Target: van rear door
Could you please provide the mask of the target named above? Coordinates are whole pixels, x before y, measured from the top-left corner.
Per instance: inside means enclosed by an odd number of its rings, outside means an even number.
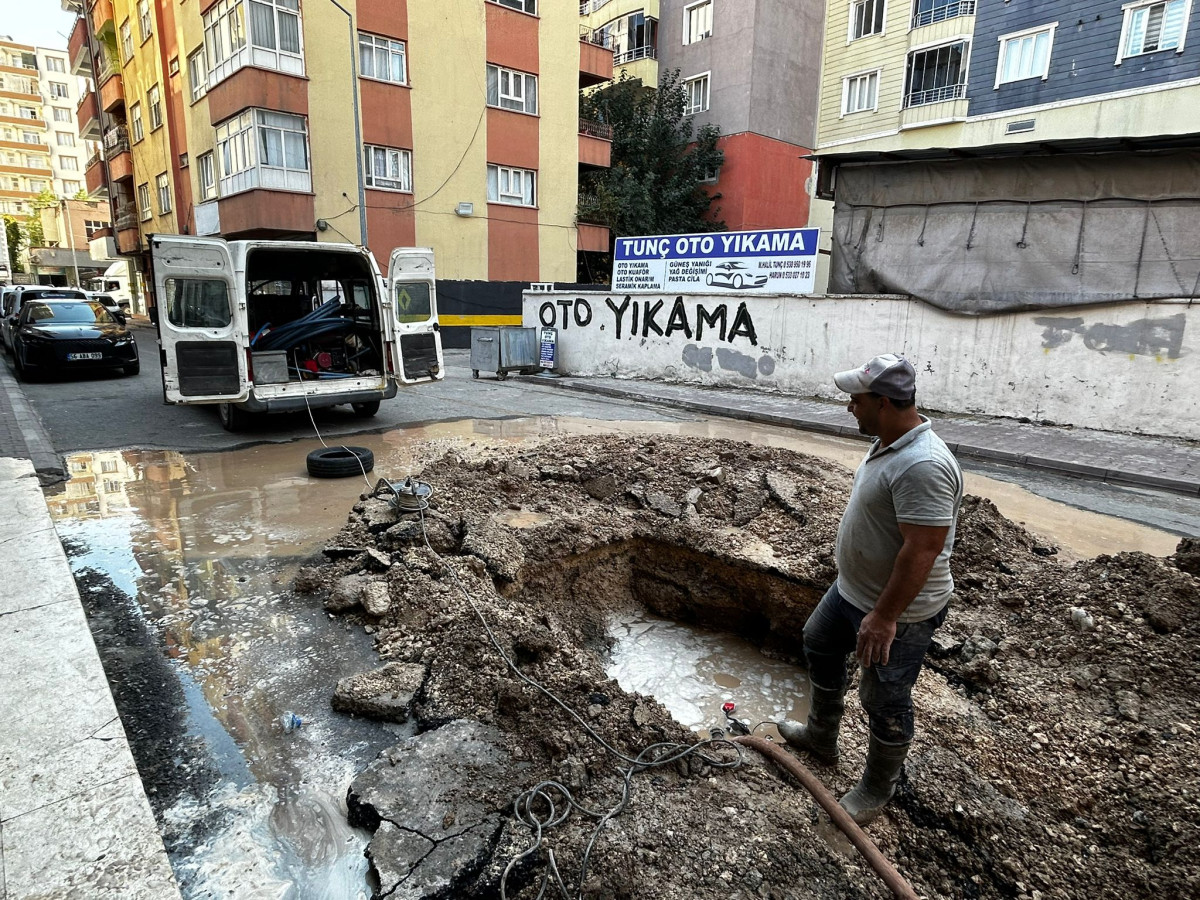
[[[397,248],[391,253],[388,275],[389,300],[392,308],[391,322],[395,337],[392,343],[393,368],[399,384],[414,384],[443,379],[444,372],[441,341],[437,314],[434,260],[432,250],[423,248]]]
[[[155,235],[150,238],[165,401],[182,404],[245,401],[249,395],[244,338],[240,329],[239,301],[231,253],[227,244],[221,239],[180,236]]]

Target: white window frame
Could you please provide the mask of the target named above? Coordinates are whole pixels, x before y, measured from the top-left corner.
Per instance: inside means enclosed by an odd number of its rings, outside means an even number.
[[[203,16],[208,74],[207,86],[209,90],[241,68],[250,65],[297,76],[305,75],[303,20],[298,0],[219,0]],[[284,49],[280,42],[280,21],[295,17],[296,50]],[[259,34],[251,5],[270,10],[271,34]]]
[[[539,87],[537,75],[488,63],[486,67],[487,89],[487,106],[530,115],[538,115],[539,105]],[[493,102],[493,84],[495,88],[495,102]]]
[[[1058,21],[1050,24],[1035,27],[1003,35],[998,38],[1000,47],[994,89],[998,89],[1003,84],[1011,84],[1036,78],[1047,81]],[[1036,38],[1043,33],[1047,34],[1049,40],[1044,65],[1040,71],[1035,71],[1030,74],[1011,79],[1004,80],[1005,65],[1011,42],[1018,42],[1032,38],[1036,47]]]
[[[58,122],[70,122],[72,119],[70,110],[66,108],[54,106],[53,108],[53,121]]]
[[[247,18],[250,58],[249,64],[295,75],[304,75],[304,53],[303,22],[299,0],[245,0],[249,7]],[[255,24],[254,7],[270,10],[271,27],[272,33],[268,44],[266,35],[259,35]],[[281,22],[291,18],[295,19],[294,25],[297,49],[283,48],[281,38],[282,31]]]
[[[683,12],[683,25],[682,40],[684,45],[697,43],[712,36],[714,9],[713,0],[699,0],[685,6]],[[708,29],[696,35],[692,33],[693,13],[697,11],[702,7],[707,7],[707,21]]]
[[[487,0],[489,2],[530,15],[537,16],[537,0]]]
[[[711,104],[711,71],[707,71],[685,79],[682,83],[686,96],[684,115],[690,116],[709,111]],[[692,100],[691,85],[703,82],[703,100],[701,106],[694,106]]]
[[[217,197],[217,189],[214,153],[210,151],[197,157],[197,171],[198,191],[201,201],[206,201]]]
[[[207,69],[205,59],[205,50],[203,44],[188,56],[188,72],[190,89],[191,103],[195,103],[207,93]]]
[[[1163,50],[1173,50],[1178,54],[1184,50],[1191,12],[1192,0],[1182,0],[1184,5],[1178,45],[1172,48],[1160,48],[1150,51],[1142,50],[1136,53],[1126,53],[1133,16],[1137,11],[1162,4],[1164,7],[1177,0],[1134,0],[1122,6],[1123,16],[1122,28],[1118,46],[1115,65],[1120,66],[1124,60],[1149,53],[1165,52]]]
[[[143,43],[151,37],[153,33],[153,25],[148,0],[138,0],[137,9],[139,24],[140,41]]]
[[[82,184],[80,181],[72,179],[63,179],[64,196],[73,197],[82,189]]]
[[[126,64],[133,58],[133,53],[132,34],[130,21],[127,17],[120,27],[120,32],[121,50],[123,58],[121,63]]]
[[[408,193],[412,193],[412,155],[410,150],[377,145],[364,145],[363,153],[364,161],[365,185],[369,189]],[[383,174],[379,174],[378,167],[382,162]],[[393,172],[398,176],[393,178]]]
[[[362,31],[358,31],[359,77],[393,84],[408,85],[407,52],[406,42],[397,39]],[[400,81],[389,77],[392,69],[391,62],[396,56],[400,58],[402,71]],[[386,72],[383,76],[377,73],[378,56],[381,52],[387,55],[388,64]],[[364,55],[368,50],[370,54],[372,74],[365,74]]]
[[[488,202],[498,204],[531,208],[537,208],[537,171],[494,164],[487,164]],[[516,178],[522,183],[518,190],[514,192],[513,183]],[[528,187],[530,196],[527,201],[525,187]]]
[[[866,112],[874,112],[878,111],[879,93],[882,71],[882,67],[859,72],[846,76],[843,80],[843,86],[840,118],[850,115]],[[850,109],[851,83],[861,79],[874,77],[875,81],[873,104],[868,107]]]
[[[250,108],[216,125],[216,151],[219,194],[224,197],[247,190],[258,189],[305,192],[312,192],[311,154],[308,147],[307,117],[263,109]],[[279,135],[278,144],[282,165],[268,164],[262,161],[263,149],[273,134]],[[298,149],[303,152],[303,167],[291,164]]]
[[[141,106],[141,102],[135,102],[130,107],[130,114],[129,118],[130,128],[130,132],[133,143],[139,143],[144,137],[144,126]]]
[[[147,104],[149,115],[150,129],[151,133],[161,127],[163,123],[162,110],[161,91],[159,85],[155,84],[150,87],[147,91]]]
[[[901,98],[902,109],[906,109],[929,105],[932,103],[966,99],[966,92],[969,85],[969,72],[973,48],[973,38],[970,34],[960,33],[950,38],[930,42],[910,48],[905,57],[904,89]],[[945,47],[952,47],[959,44],[963,44],[963,59],[959,82],[953,86],[962,88],[962,97],[951,97],[909,106],[909,100],[912,94],[909,76],[909,64],[914,55]],[[928,89],[920,93],[927,93]]]
[[[886,31],[887,17],[887,0],[849,0],[849,17],[847,35],[847,44],[870,37],[884,35]],[[878,31],[868,31],[858,35],[854,33],[856,14],[856,8],[866,3],[878,3],[882,9],[882,14],[880,18],[880,26]]]
[[[159,215],[165,215],[171,212],[172,208],[170,185],[170,181],[167,171],[156,175],[156,191],[158,199],[159,209]]]
[[[151,206],[151,200],[150,187],[147,181],[137,186],[137,204],[140,221],[149,221],[153,216],[153,212]]]
[[[64,83],[53,81],[48,81],[47,84],[49,97],[57,99],[69,99],[70,94],[69,85]]]
[[[66,69],[64,61],[60,58],[47,56],[45,59],[47,66],[47,71],[55,73],[65,73]]]
[[[67,171],[75,172],[79,171],[78,157],[73,156],[59,156],[57,160],[60,170]]]
[[[75,138],[73,134],[69,132],[55,132],[56,146],[63,147],[75,147]]]

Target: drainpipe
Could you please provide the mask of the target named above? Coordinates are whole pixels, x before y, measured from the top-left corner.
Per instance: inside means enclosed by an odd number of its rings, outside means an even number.
[[[353,15],[336,0],[329,1],[347,16],[350,41],[352,81],[352,96],[355,132],[355,152],[357,160],[358,188],[358,202],[360,226],[360,245],[367,248],[367,213],[365,199],[364,153],[361,130],[358,83],[357,46]]]

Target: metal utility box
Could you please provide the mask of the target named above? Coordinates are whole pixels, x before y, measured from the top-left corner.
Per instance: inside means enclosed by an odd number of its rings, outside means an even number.
[[[536,329],[517,326],[503,326],[485,327],[475,326],[471,332],[471,352],[470,361],[473,377],[478,379],[480,372],[494,372],[499,380],[504,380],[509,372],[533,369],[538,366],[538,346]]]

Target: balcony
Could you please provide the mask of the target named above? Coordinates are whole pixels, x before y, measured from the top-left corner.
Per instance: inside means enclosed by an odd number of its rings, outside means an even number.
[[[612,0],[584,0],[580,5],[580,16],[586,16],[599,10],[608,4]]]
[[[123,80],[121,76],[109,70],[100,74],[100,105],[103,110],[110,113],[123,106],[125,101],[123,89]]]
[[[218,202],[219,221],[222,235],[226,237],[289,236],[310,235],[314,233],[315,211],[315,195],[308,193],[257,188],[220,198]]]
[[[91,66],[89,45],[87,33],[87,19],[80,15],[76,20],[68,41],[68,50],[72,74],[90,78],[91,72]]]
[[[967,113],[968,102],[964,94],[956,97],[951,96],[943,100],[908,106],[901,111],[900,126],[902,130],[938,125],[965,120]]]
[[[82,95],[76,109],[77,122],[80,137],[90,140],[100,140],[101,136],[98,103],[95,91],[88,91]]]
[[[580,119],[579,124],[579,165],[608,168],[611,164],[612,127],[606,124]]]
[[[976,0],[933,0],[933,2],[918,2],[910,24],[913,29],[937,23],[961,16],[974,15],[976,11]]]
[[[34,130],[44,130],[48,127],[45,121],[39,117],[37,118],[32,118],[25,116],[20,116],[0,115],[0,124],[5,124],[18,126],[22,128]]]
[[[585,28],[581,30],[580,43],[580,88],[586,88],[612,80],[614,57],[610,46],[606,46],[603,37],[597,33]]]
[[[610,229],[606,226],[580,222],[577,227],[578,231],[577,247],[578,251],[607,253],[611,250],[610,243]]]
[[[116,231],[117,247],[119,254],[129,254],[139,252],[141,239],[138,224],[138,216],[136,205],[132,203],[115,204],[115,211],[114,226]]]
[[[0,149],[19,151],[26,154],[35,153],[49,156],[50,152],[50,148],[47,144],[41,143],[32,144],[21,141],[14,141],[0,140]]]
[[[89,195],[94,196],[107,192],[107,186],[105,182],[103,160],[98,150],[88,161],[85,167],[85,182]]]
[[[649,45],[632,48],[622,52],[614,53],[614,66],[625,65],[639,60],[648,59],[657,59],[657,51],[656,47]]]
[[[114,18],[111,0],[94,0],[91,6],[89,14],[91,20],[93,33],[98,36],[106,30],[114,30]]]
[[[104,141],[105,155],[108,161],[110,179],[114,182],[124,181],[133,178],[133,166],[127,129],[122,126],[116,126],[105,133]]]

